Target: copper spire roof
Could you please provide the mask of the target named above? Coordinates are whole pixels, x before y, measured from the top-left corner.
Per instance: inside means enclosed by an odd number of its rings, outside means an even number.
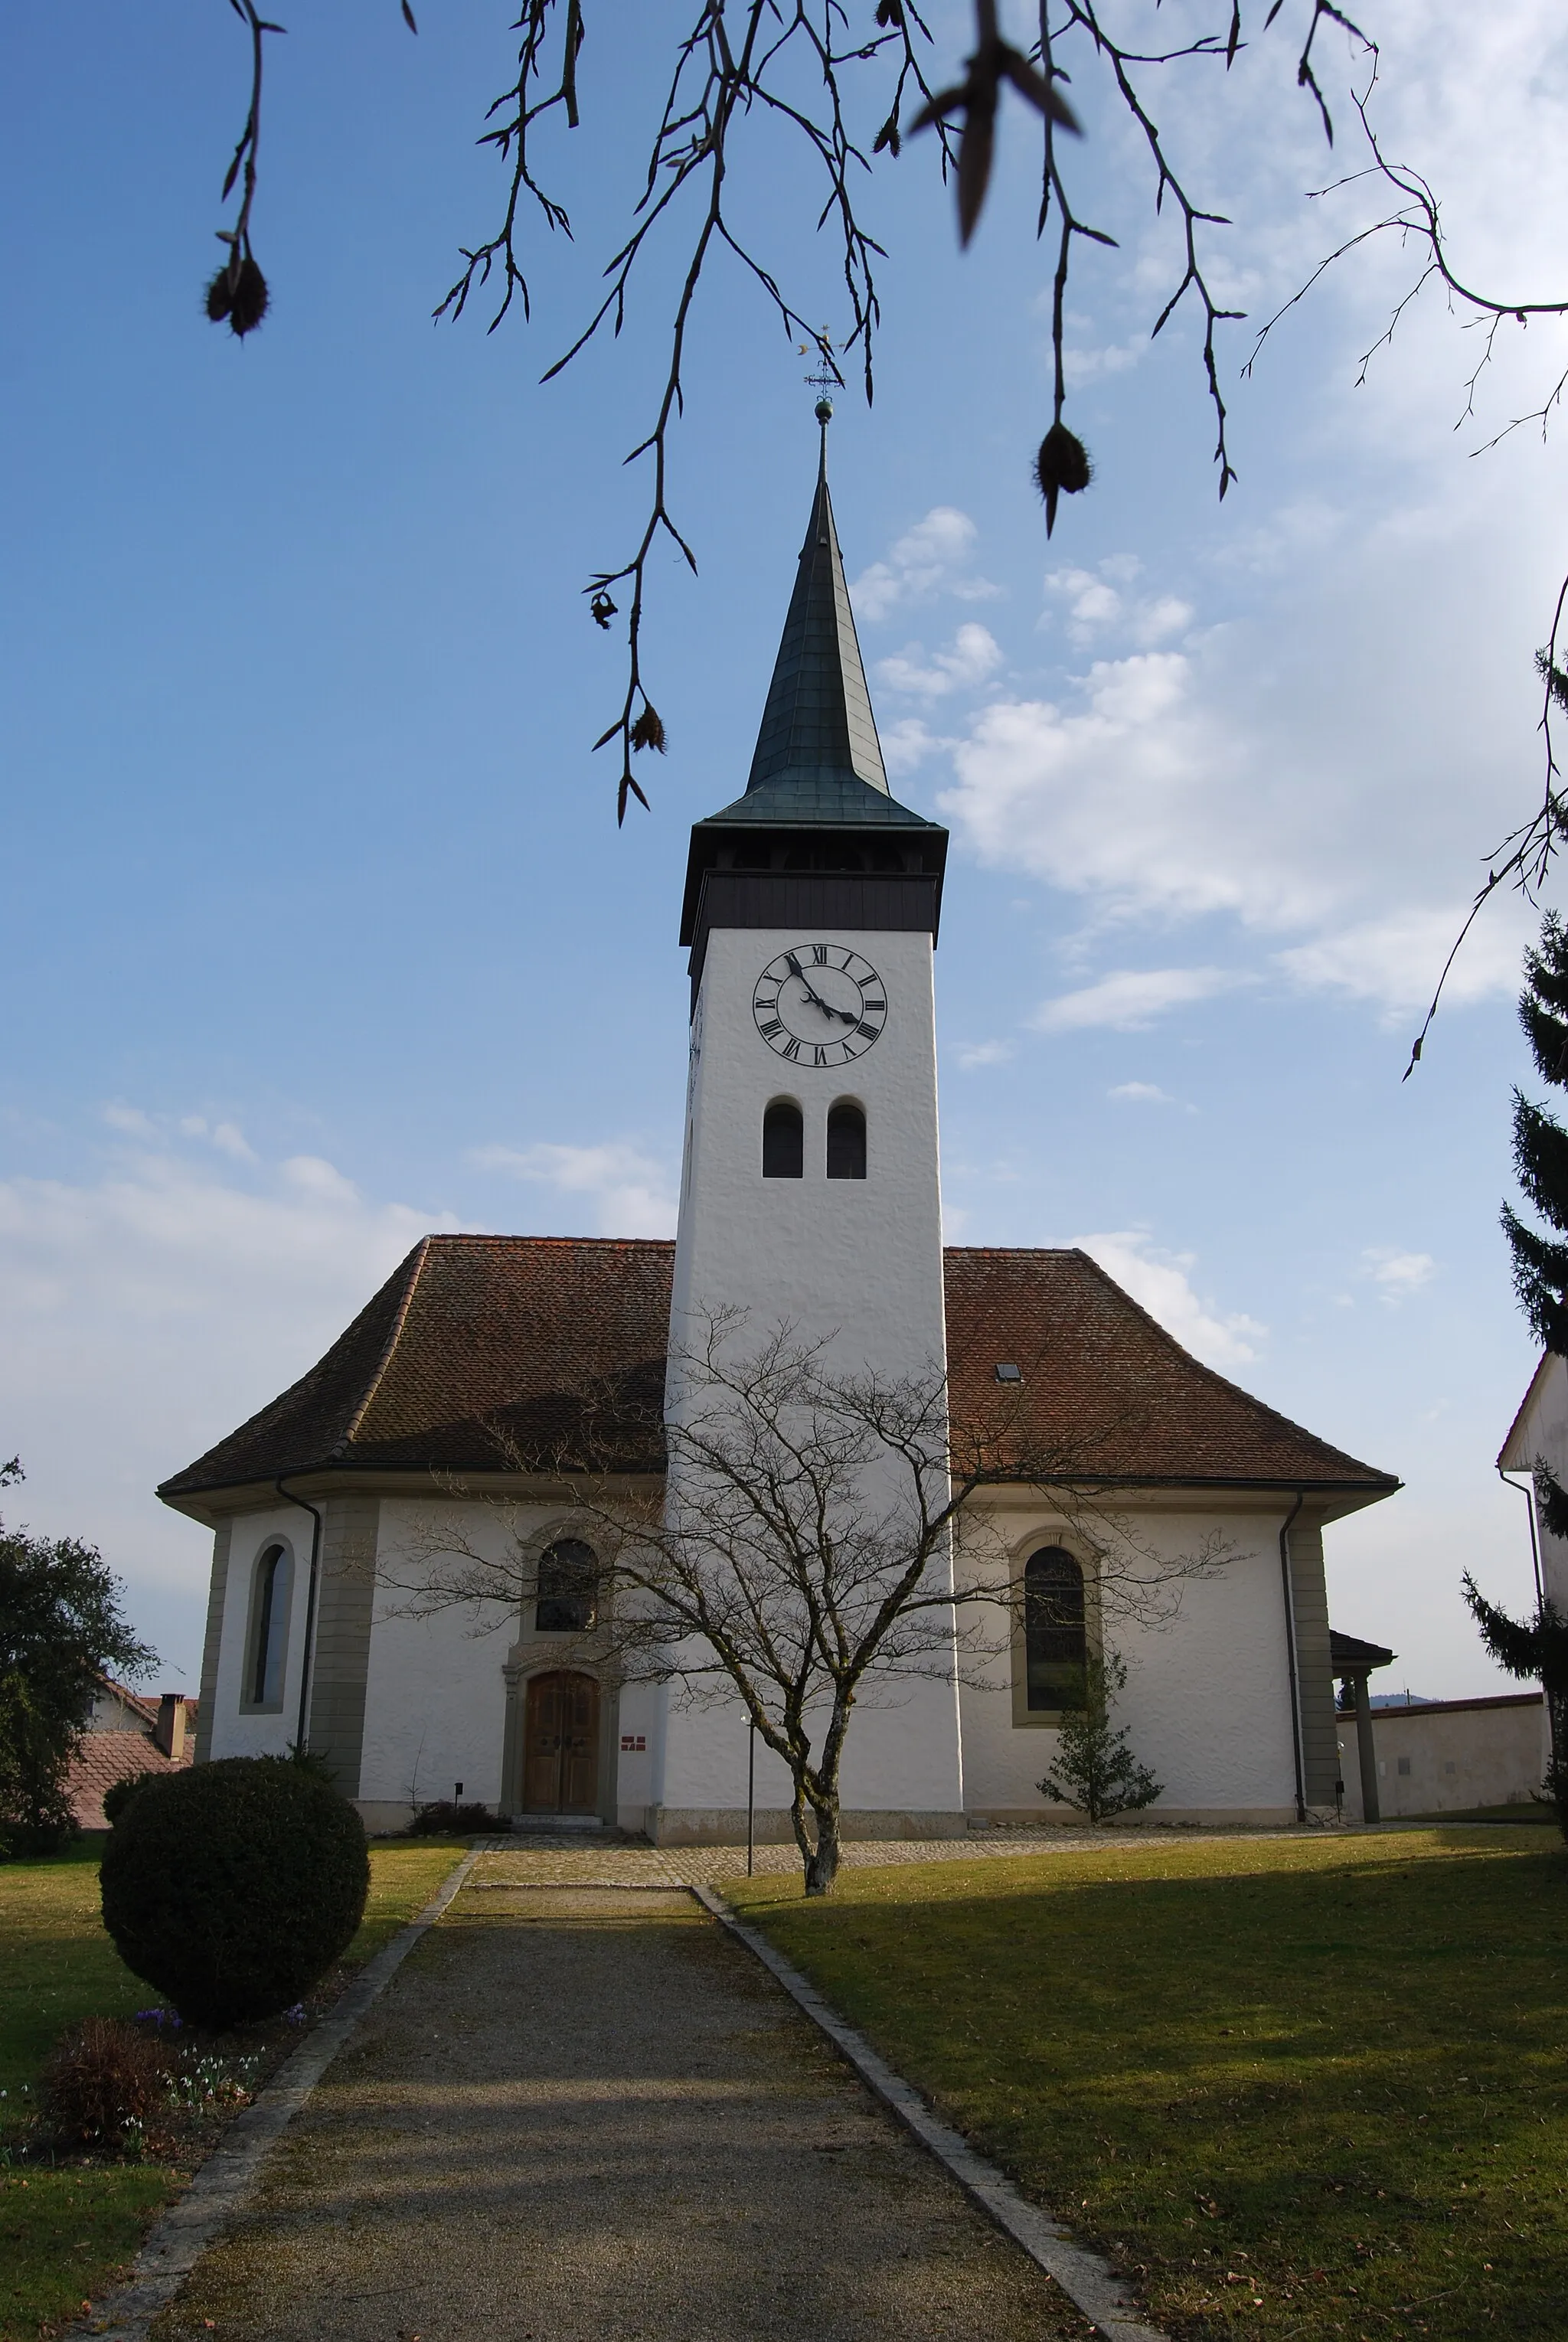
[[[849,599],[826,475],[826,424],[812,511],[748,779],[747,795],[787,784],[793,776],[834,775],[855,778],[886,796],[889,791]]]
[[[924,829],[936,827],[894,799],[889,788],[852,611],[826,475],[824,421],[822,456],[810,517],[744,796],[708,818],[711,824],[744,823],[791,827],[821,825]]]

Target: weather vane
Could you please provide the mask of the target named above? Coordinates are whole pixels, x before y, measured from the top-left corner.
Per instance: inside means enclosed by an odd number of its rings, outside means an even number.
[[[840,385],[841,377],[834,362],[831,341],[825,329],[815,340],[799,345],[801,355],[814,354],[817,364],[804,378],[807,385],[817,390],[816,419],[824,425],[833,415],[832,391]]]

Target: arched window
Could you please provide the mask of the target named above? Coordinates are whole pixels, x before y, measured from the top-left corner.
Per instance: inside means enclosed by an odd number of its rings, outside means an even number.
[[[853,1101],[840,1100],[830,1108],[827,1119],[826,1149],[826,1175],[829,1179],[865,1179],[867,1157],[866,1119],[863,1109]]]
[[[581,1539],[566,1538],[553,1544],[541,1557],[538,1567],[535,1631],[541,1633],[584,1633],[595,1624],[596,1558],[591,1547]]]
[[[800,1106],[791,1100],[775,1100],[765,1108],[763,1125],[763,1176],[769,1178],[802,1178],[804,1172],[804,1123]]]
[[[267,1546],[258,1558],[254,1577],[249,1654],[245,1704],[253,1708],[281,1707],[293,1566],[286,1547],[279,1542]]]
[[[1082,1708],[1085,1695],[1086,1636],[1084,1573],[1078,1561],[1064,1547],[1054,1546],[1039,1549],[1029,1558],[1024,1570],[1024,1626],[1027,1706],[1030,1711]]]

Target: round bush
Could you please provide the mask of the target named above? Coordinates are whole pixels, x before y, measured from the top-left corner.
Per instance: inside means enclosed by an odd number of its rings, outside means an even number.
[[[127,1967],[165,1996],[187,2021],[215,2029],[270,2017],[297,2003],[348,1946],[361,1918],[370,1877],[365,1832],[355,1811],[316,1772],[282,1757],[214,1761],[145,1782],[123,1808],[102,1857],[101,1886],[105,1924]]]
[[[162,1773],[150,1769],[123,1777],[104,1792],[101,1803],[106,1825],[113,1828],[134,1795],[148,1781],[163,1777]]]

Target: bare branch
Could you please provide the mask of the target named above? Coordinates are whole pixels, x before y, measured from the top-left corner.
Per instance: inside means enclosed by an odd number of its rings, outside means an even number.
[[[944,1375],[894,1378],[837,1370],[827,1341],[807,1341],[786,1321],[754,1338],[744,1311],[718,1310],[694,1317],[690,1342],[672,1353],[664,1479],[629,1479],[624,1464],[646,1442],[646,1407],[626,1420],[608,1390],[579,1396],[570,1437],[547,1456],[496,1426],[497,1461],[552,1494],[544,1516],[509,1497],[435,1507],[376,1568],[403,1615],[467,1609],[477,1633],[517,1620],[541,1593],[541,1570],[564,1537],[581,1536],[594,1553],[595,1586],[574,1648],[623,1677],[674,1685],[683,1701],[738,1698],[754,1730],[791,1773],[794,1827],[811,1892],[829,1885],[837,1861],[840,1763],[854,1711],[921,1681],[985,1683],[1037,1594],[1027,1591],[986,1494],[1033,1486],[1094,1557],[1087,1596],[1096,1621],[1121,1616],[1154,1629],[1174,1621],[1185,1583],[1212,1576],[1233,1557],[1227,1540],[1210,1533],[1182,1556],[1162,1554],[1142,1536],[1093,1464],[1116,1427],[1054,1446],[1031,1428],[1021,1393],[1000,1394],[994,1416],[951,1430]],[[955,1597],[954,1541],[963,1521],[963,1569]],[[454,1480],[446,1493],[472,1500],[476,1490]]]

